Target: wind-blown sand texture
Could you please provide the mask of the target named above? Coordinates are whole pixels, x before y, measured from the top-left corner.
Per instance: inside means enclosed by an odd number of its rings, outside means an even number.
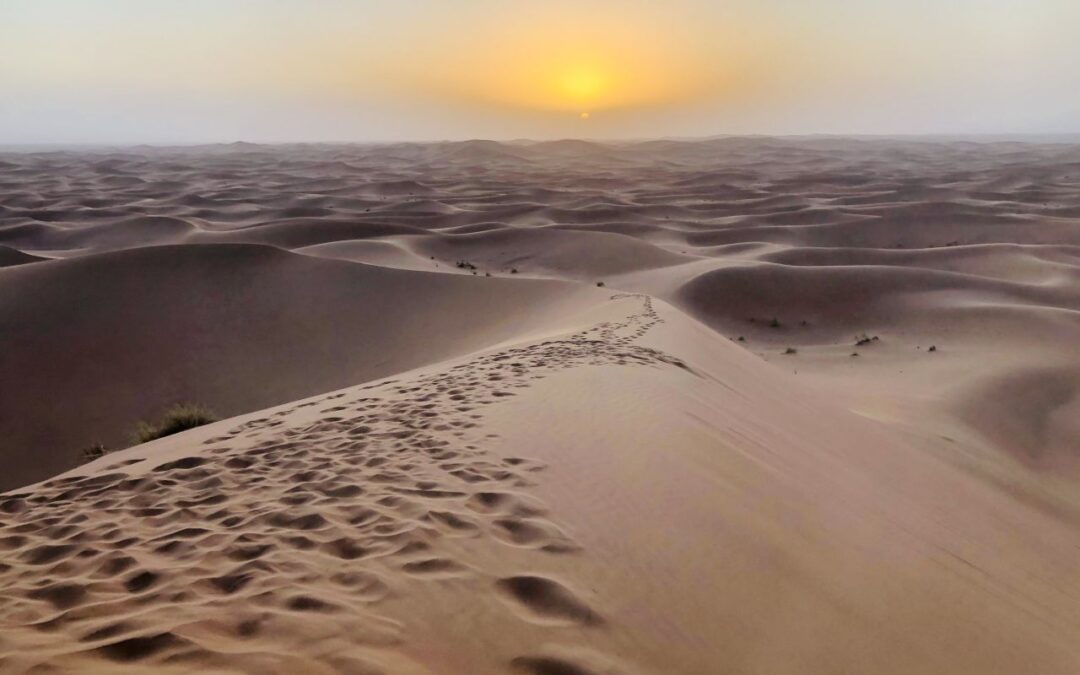
[[[727,138],[703,141],[400,144],[377,146],[228,146],[0,154],[0,440],[0,655],[0,672],[387,673],[581,675],[668,673],[1077,673],[1080,663],[1080,145],[825,139]],[[178,401],[198,401],[229,419],[78,464],[82,449],[96,443],[123,448],[133,427]]]

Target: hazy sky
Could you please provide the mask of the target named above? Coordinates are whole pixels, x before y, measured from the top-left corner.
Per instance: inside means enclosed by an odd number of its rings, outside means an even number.
[[[0,0],[0,143],[178,143],[216,141],[418,140],[471,138],[630,137],[692,136],[731,133],[945,133],[1080,132],[1080,0],[578,0]]]

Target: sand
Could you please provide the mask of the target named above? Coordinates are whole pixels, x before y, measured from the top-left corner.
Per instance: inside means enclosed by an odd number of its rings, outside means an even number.
[[[598,145],[584,142],[155,148],[0,154],[0,439],[0,672],[394,673],[579,675],[669,673],[1074,673],[1080,670],[1080,458],[1080,147],[1067,144],[830,139],[725,138]],[[133,426],[181,400],[212,407],[224,420],[125,450]],[[82,449],[98,442],[119,450],[80,465]]]

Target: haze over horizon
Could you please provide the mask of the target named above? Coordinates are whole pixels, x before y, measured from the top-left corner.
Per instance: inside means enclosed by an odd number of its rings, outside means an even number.
[[[45,1],[12,0],[0,7],[0,143],[154,143],[420,140],[687,137],[732,134],[1059,134],[1080,132],[1080,84],[1071,66],[1080,61],[1080,46],[1070,32],[1080,21],[1080,4],[1066,0],[960,0],[944,7],[928,2],[821,0],[817,2],[677,0],[660,9],[638,0],[543,4],[424,0],[396,3],[286,0],[213,2]]]

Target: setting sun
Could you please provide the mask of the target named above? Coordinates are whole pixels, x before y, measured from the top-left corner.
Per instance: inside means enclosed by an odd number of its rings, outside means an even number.
[[[381,79],[403,91],[438,91],[463,103],[524,111],[574,113],[662,106],[702,99],[723,90],[724,75],[738,59],[733,56],[721,58],[715,48],[677,30],[659,33],[654,29],[665,19],[640,6],[616,11],[610,6],[596,5],[570,13],[547,7],[507,9],[477,18],[469,33],[474,37],[465,45],[443,33],[432,33],[421,49],[381,63]],[[714,37],[731,55],[735,41],[717,33]]]
[[[579,66],[568,69],[562,76],[559,84],[563,95],[568,99],[579,102],[589,102],[603,93],[605,82],[604,75],[594,68],[586,66]]]

